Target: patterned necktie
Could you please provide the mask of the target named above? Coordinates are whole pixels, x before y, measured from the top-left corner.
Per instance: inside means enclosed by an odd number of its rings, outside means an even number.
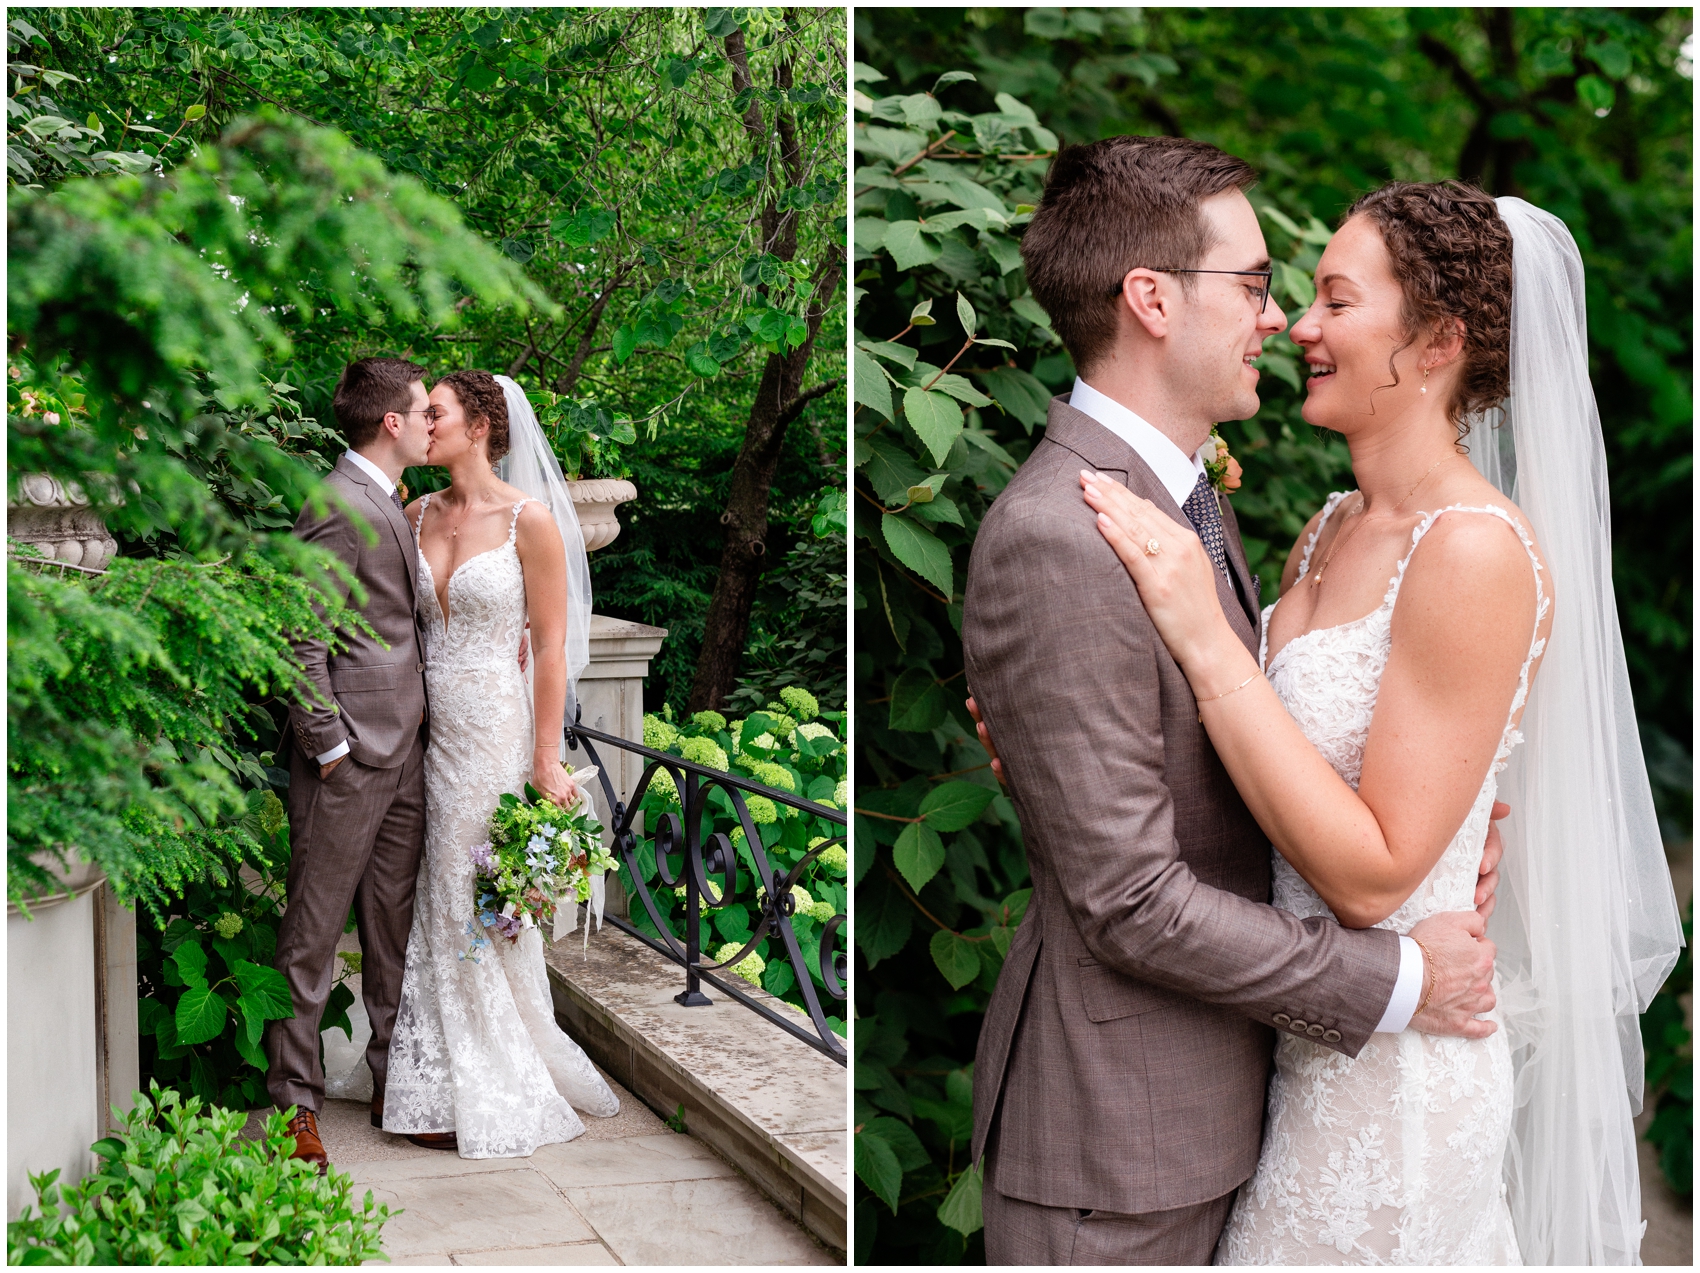
[[[397,510],[405,513],[405,507],[398,491],[392,488],[390,493],[390,497]]]
[[[1225,538],[1219,505],[1207,475],[1200,474],[1192,492],[1187,499],[1182,510],[1188,517],[1211,559],[1224,576],[1230,579],[1225,552]]]

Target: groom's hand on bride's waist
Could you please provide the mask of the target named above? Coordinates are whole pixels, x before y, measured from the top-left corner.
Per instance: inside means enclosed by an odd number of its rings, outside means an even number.
[[[1478,1014],[1490,1011],[1496,1003],[1492,982],[1496,946],[1486,935],[1486,921],[1476,911],[1442,913],[1422,920],[1408,934],[1421,945],[1424,957],[1424,994],[1420,1008],[1410,1021],[1410,1028],[1429,1034],[1476,1039],[1486,1038],[1498,1029],[1496,1023],[1477,1019]]]

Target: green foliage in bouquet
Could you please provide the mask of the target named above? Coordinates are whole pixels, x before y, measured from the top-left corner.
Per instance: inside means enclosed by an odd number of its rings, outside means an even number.
[[[845,714],[820,711],[815,695],[791,685],[763,710],[733,721],[709,710],[680,721],[669,708],[644,718],[644,745],[834,808],[843,808],[847,798],[847,752],[840,737]],[[736,953],[749,939],[760,916],[760,880],[741,825],[725,792],[715,787],[707,797],[708,816],[701,833],[725,832],[740,855],[740,895],[748,889],[750,898],[703,911],[705,961],[720,961]],[[846,914],[848,857],[841,843],[826,847],[809,865],[792,894],[798,907],[790,918],[807,971],[821,993],[819,954],[821,928],[835,915]],[[814,848],[842,833],[837,825],[759,794],[744,798],[773,870],[787,873]],[[803,999],[791,965],[773,939],[765,938],[732,970],[803,1011]],[[636,853],[640,873],[673,936],[684,939],[685,888],[659,889],[653,842],[641,841]],[[677,785],[665,770],[657,769],[640,803],[649,829],[663,812],[680,813]],[[655,932],[637,895],[628,869],[622,862],[620,878],[634,898],[630,919],[641,931]],[[828,1015],[829,1026],[844,1034],[842,1018]]]
[[[505,792],[491,816],[488,840],[469,849],[475,868],[475,906],[478,924],[512,940],[529,926],[551,934],[559,906],[574,906],[590,900],[593,880],[616,865],[602,841],[602,828],[585,801],[566,809],[545,798],[528,782],[522,798]],[[468,929],[473,945],[460,957],[482,962],[478,952],[485,942],[469,920]]]
[[[351,1177],[332,1166],[322,1178],[309,1163],[288,1157],[295,1145],[281,1113],[268,1116],[264,1141],[241,1136],[247,1117],[239,1111],[202,1107],[202,1100],[152,1085],[151,1098],[139,1093],[119,1132],[92,1145],[102,1165],[76,1185],[60,1188],[58,1169],[31,1177],[40,1210],[26,1205],[19,1219],[8,1224],[8,1264],[183,1264],[188,1265],[357,1264],[382,1256],[381,1229],[394,1214],[367,1191],[362,1205],[355,1205]]]

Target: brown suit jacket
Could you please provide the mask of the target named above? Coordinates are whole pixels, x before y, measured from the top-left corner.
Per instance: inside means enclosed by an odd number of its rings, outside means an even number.
[[[412,530],[387,493],[357,466],[342,457],[324,481],[333,493],[330,510],[321,518],[305,507],[293,531],[300,539],[331,550],[349,565],[368,597],[360,612],[383,642],[352,629],[345,629],[349,647],[333,655],[321,641],[299,641],[293,647],[323,702],[301,701],[290,708],[290,721],[297,744],[310,760],[347,740],[352,758],[373,768],[396,768],[407,760],[425,713],[424,644],[415,601],[418,551]],[[349,511],[357,512],[377,535],[374,543],[366,526],[357,525]]]
[[[976,537],[968,573],[962,632],[968,682],[1003,757],[1030,864],[1033,892],[985,1015],[976,1059],[974,1156],[983,1154],[994,1117],[999,1121],[990,1184],[1005,1195],[1045,1205],[1128,1213],[1168,1210],[1220,1197],[1248,1178],[1257,1164],[1276,1014],[1323,1027],[1325,1045],[1355,1056],[1378,1024],[1398,975],[1398,938],[1387,930],[1352,931],[1320,919],[1302,919],[1270,906],[1271,845],[1238,796],[1198,720],[1194,695],[1143,609],[1136,589],[1082,499],[1077,474],[1087,467],[1113,474],[1184,526],[1187,519],[1131,447],[1060,397],[1050,405],[1047,434],[989,511]],[[1241,640],[1257,650],[1257,606],[1231,507],[1221,500],[1233,582],[1218,579],[1220,601]]]

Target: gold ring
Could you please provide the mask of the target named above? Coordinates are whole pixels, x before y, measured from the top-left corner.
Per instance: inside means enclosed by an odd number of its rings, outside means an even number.
[[[1155,537],[1147,540],[1144,549],[1145,555],[1156,556],[1160,551],[1160,543]]]

